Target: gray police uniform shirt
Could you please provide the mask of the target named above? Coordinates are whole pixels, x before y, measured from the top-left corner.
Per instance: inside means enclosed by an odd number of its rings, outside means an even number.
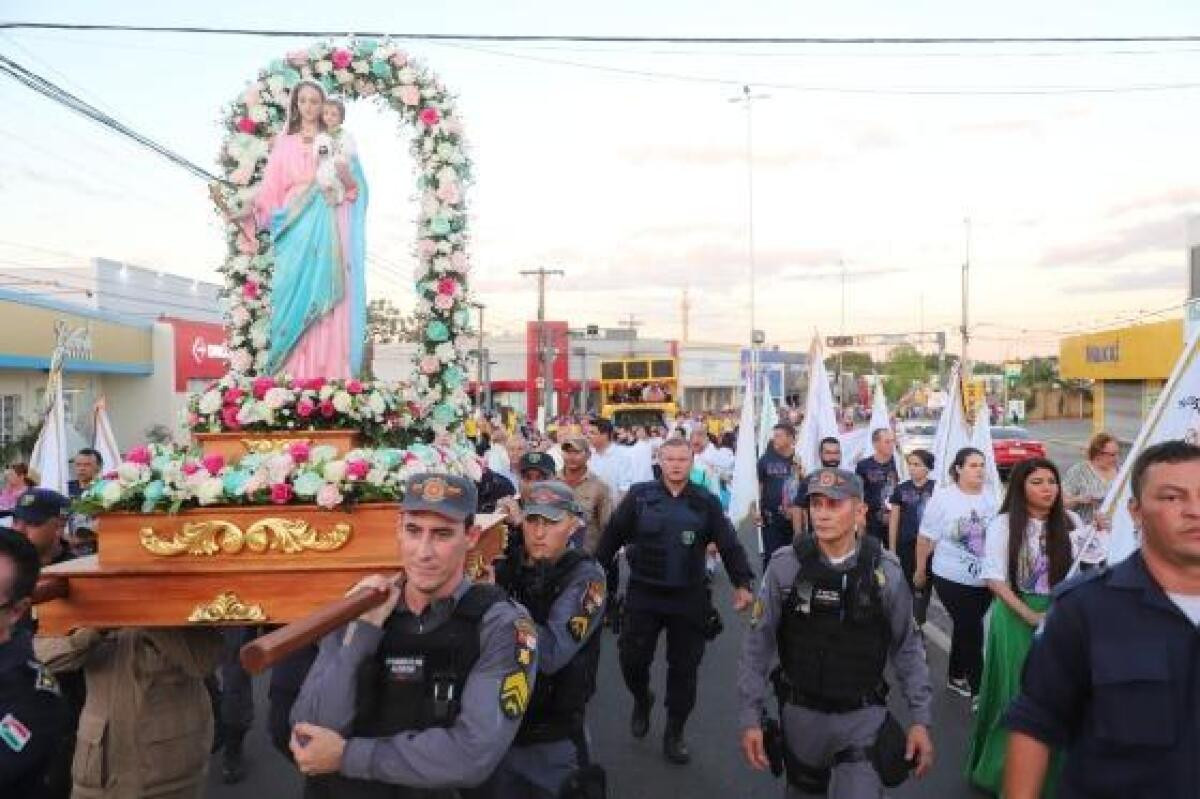
[[[523,713],[532,694],[537,663],[536,642],[531,646],[519,628],[532,629],[532,621],[523,607],[510,601],[499,601],[486,611],[480,622],[480,656],[465,683],[459,716],[451,726],[404,732],[385,738],[347,738],[340,771],[345,777],[420,788],[472,787],[486,780],[508,749],[522,721],[521,714],[512,719],[502,711],[500,699],[506,679],[519,671],[525,674],[526,688],[521,707]],[[308,722],[349,736],[356,710],[356,676],[359,665],[375,654],[383,638],[383,628],[357,620],[323,638],[319,652],[291,712],[292,723]],[[423,628],[430,631],[445,623],[472,583],[464,578],[450,599],[433,602],[420,617]],[[394,612],[407,612],[402,598]]]
[[[777,660],[777,630],[781,619],[783,602],[792,587],[799,570],[799,563],[793,546],[786,546],[776,551],[770,560],[752,610],[751,627],[744,640],[738,670],[739,718],[741,729],[758,727],[768,700],[775,701],[769,681],[769,674]],[[912,598],[896,555],[885,550],[881,554],[880,564],[884,577],[882,597],[885,612],[889,618],[892,635],[889,658],[915,723],[930,726],[932,718],[932,691],[924,646],[912,617]],[[857,563],[858,549],[846,560],[832,568],[847,572]]]
[[[537,665],[539,673],[555,674],[569,663],[600,626],[606,601],[605,573],[595,560],[586,560],[579,563],[570,573],[564,588],[552,605],[545,625],[537,623],[538,641],[538,654]],[[573,626],[581,631],[578,641],[572,633]]]

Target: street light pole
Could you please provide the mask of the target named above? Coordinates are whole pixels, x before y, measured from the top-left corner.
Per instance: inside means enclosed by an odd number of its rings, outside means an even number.
[[[484,379],[485,363],[488,358],[484,344],[484,316],[485,304],[478,302],[471,302],[472,307],[476,308],[479,312],[478,338],[477,349],[478,358],[477,367],[477,405],[482,410],[486,408],[484,401],[485,392],[484,385]]]
[[[561,270],[550,270],[540,267],[535,270],[525,270],[519,273],[523,276],[536,276],[538,280],[538,337],[543,385],[544,420],[542,425],[549,425],[553,412],[553,377],[552,373],[553,355],[552,343],[546,333],[545,324],[545,289],[546,277],[553,275],[562,276],[566,274]]]
[[[754,180],[753,157],[753,101],[770,98],[770,94],[752,93],[750,85],[743,85],[741,96],[729,98],[728,103],[744,104],[746,115],[747,212],[747,239],[749,274],[750,315],[750,363],[753,391],[753,399],[756,408],[759,389],[758,382],[758,334],[756,314],[756,268],[754,226]]]

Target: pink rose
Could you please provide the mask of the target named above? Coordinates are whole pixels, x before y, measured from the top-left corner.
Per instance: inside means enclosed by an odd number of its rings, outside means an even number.
[[[252,385],[253,396],[258,400],[263,400],[268,390],[276,386],[273,378],[269,376],[259,376],[254,379]]]
[[[418,113],[418,118],[421,123],[429,127],[436,125],[441,120],[441,114],[436,108],[430,107],[425,107]]]
[[[449,135],[457,136],[462,134],[463,129],[461,120],[456,116],[447,116],[443,118],[443,128]]]
[[[319,411],[322,417],[327,418],[325,419],[331,418],[335,415],[336,411],[333,404],[330,400],[323,400],[319,406]]]
[[[254,134],[256,129],[256,123],[248,117],[242,117],[236,122],[237,129],[244,134]]]
[[[442,182],[436,192],[436,196],[444,203],[449,204],[457,204],[461,198],[461,194],[457,183],[453,182]],[[248,183],[249,177],[246,178]]]
[[[235,406],[226,406],[222,408],[221,415],[224,428],[232,430],[240,429],[241,424],[238,418],[239,408]]]
[[[225,467],[225,458],[219,454],[211,454],[203,457],[202,462],[205,469],[211,475],[216,475]]]
[[[148,447],[144,445],[140,445],[130,450],[125,457],[125,461],[141,465],[149,465],[151,461],[151,454]]]
[[[102,474],[102,479],[107,480],[116,480],[119,476],[117,471],[109,471]]]
[[[239,403],[244,396],[244,392],[239,388],[235,387],[231,387],[224,392],[223,399],[224,404],[229,405],[234,405]]]
[[[362,97],[371,97],[377,93],[377,89],[374,83],[367,81],[356,81],[356,87]]]
[[[451,267],[458,272],[464,272],[468,271],[469,265],[467,256],[465,252],[461,250],[455,250],[450,256]]]
[[[294,442],[288,447],[288,451],[292,458],[297,463],[302,463],[308,461],[310,454],[310,447],[308,443],[302,442]]]
[[[285,504],[292,500],[293,494],[293,489],[288,483],[275,483],[270,486],[270,501],[275,504]]]
[[[441,365],[440,359],[432,355],[426,355],[420,359],[419,368],[423,374],[430,375],[437,373]]]
[[[261,102],[261,98],[259,85],[257,83],[248,87],[245,91],[242,98],[243,103],[248,106],[256,105]]]
[[[200,465],[192,461],[186,461],[182,466],[182,471],[185,476],[194,476],[200,469]]]
[[[400,86],[398,96],[402,103],[407,106],[417,106],[420,102],[420,93],[418,87],[408,84]]]
[[[298,417],[307,419],[312,416],[316,408],[315,404],[310,400],[306,398],[303,398],[298,401],[296,409]]]
[[[419,256],[423,258],[431,258],[437,251],[437,242],[431,239],[423,238],[417,242],[417,251]]]
[[[434,299],[433,304],[436,309],[443,311],[449,311],[454,307],[455,301],[453,297],[443,294],[438,294]]]
[[[340,504],[345,499],[335,484],[325,483],[318,491],[315,498],[316,504],[325,508],[330,509]]]
[[[363,389],[362,383],[356,379],[350,379],[345,384],[345,389],[349,394],[354,395],[360,394]]]
[[[370,470],[370,465],[367,461],[359,459],[356,459],[347,461],[346,466],[346,474],[351,479],[359,480],[364,479]]]
[[[331,55],[331,62],[335,69],[345,69],[349,67],[352,61],[352,56],[349,51],[342,49],[334,49]]]
[[[437,285],[437,292],[444,295],[453,296],[456,292],[458,288],[457,282],[452,278],[443,277],[438,280]]]
[[[402,68],[408,63],[408,55],[403,51],[398,51],[391,56],[390,60],[393,66],[394,66],[398,69]]]
[[[293,67],[302,67],[309,63],[308,51],[301,49],[292,51],[287,54],[286,59]]]
[[[189,412],[188,417],[188,426],[193,427],[200,423],[200,419],[199,415],[193,412]]]
[[[257,281],[253,280],[248,280],[242,285],[243,296],[248,299],[254,300],[259,298],[260,294],[260,287]]]
[[[234,183],[240,186],[244,186],[248,185],[253,175],[254,164],[245,163],[233,170],[230,174],[230,180]]]
[[[306,382],[306,389],[313,391],[319,391],[325,384],[325,379],[320,377],[315,377],[313,378],[309,378]]]

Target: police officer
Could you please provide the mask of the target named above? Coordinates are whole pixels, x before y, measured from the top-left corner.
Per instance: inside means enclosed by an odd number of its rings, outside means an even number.
[[[1043,784],[1054,750],[1064,752],[1058,796],[1182,799],[1200,796],[1197,754],[1200,750],[1200,531],[1200,448],[1182,441],[1169,441],[1145,448],[1131,466],[1129,511],[1141,536],[1141,549],[1114,566],[1089,572],[1058,587],[1041,633],[1036,636],[1024,667],[1020,691],[1005,719],[1010,732],[1003,795],[1017,799],[1043,796]]]
[[[66,708],[54,678],[34,657],[31,632],[19,623],[31,606],[31,595],[40,573],[39,556],[32,543],[21,534],[9,529],[0,528],[0,796],[39,799],[47,795],[46,777],[56,751],[67,728]]]
[[[824,468],[812,472],[807,481],[813,535],[777,551],[768,567],[751,615],[751,628],[745,640],[739,665],[738,682],[743,753],[752,768],[766,769],[768,760],[762,725],[767,703],[768,675],[777,656],[780,666],[772,676],[780,708],[789,797],[881,798],[883,784],[898,784],[911,768],[922,777],[931,766],[934,751],[929,735],[932,691],[922,641],[912,622],[911,596],[898,560],[870,535],[857,536],[865,514],[862,483],[856,475],[840,469]],[[906,735],[887,711],[884,671],[890,661],[914,720]]]
[[[533,484],[528,494],[523,520],[524,562],[501,564],[497,569],[497,582],[530,612],[537,627],[538,651],[538,676],[533,698],[513,744],[490,781],[488,794],[495,799],[555,799],[565,784],[589,759],[584,727],[585,705],[593,693],[602,637],[596,633],[602,622],[606,593],[604,572],[589,554],[571,543],[574,533],[585,523],[571,487],[562,482],[552,481]]]
[[[456,789],[480,785],[490,775],[513,740],[532,695],[537,657],[537,631],[528,614],[493,584],[472,584],[464,574],[468,552],[481,533],[472,523],[478,497],[473,482],[454,476],[422,473],[407,480],[397,535],[405,574],[399,587],[386,577],[370,577],[359,584],[388,589],[388,600],[324,639],[291,713],[294,725],[291,748],[297,767],[307,776],[306,797],[425,799],[457,796]]]
[[[659,635],[665,628],[667,637],[667,684],[665,705],[669,714],[663,740],[664,755],[673,763],[686,764],[691,756],[683,737],[683,728],[695,704],[697,670],[705,648],[705,632],[711,610],[705,569],[707,545],[715,542],[735,591],[733,605],[739,612],[751,604],[753,575],[746,554],[714,494],[689,482],[693,454],[687,440],[673,438],[664,442],[659,450],[662,480],[635,484],[621,502],[607,525],[595,557],[605,568],[611,564],[618,550],[624,545],[630,573],[625,602],[625,615],[618,643],[622,674],[635,701],[630,730],[636,739],[647,735],[654,696],[649,687],[649,672]]]

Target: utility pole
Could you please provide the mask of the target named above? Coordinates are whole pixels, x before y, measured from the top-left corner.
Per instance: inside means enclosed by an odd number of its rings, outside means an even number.
[[[689,290],[686,286],[683,290],[681,304],[682,336],[681,340],[683,344],[687,344],[689,340],[689,318],[691,306],[689,296]]]
[[[846,318],[846,287],[847,273],[844,259],[839,259],[841,290],[841,306],[839,335],[845,336]],[[839,348],[837,370],[837,396],[839,415],[842,411],[843,399],[843,351]]]
[[[752,93],[750,85],[744,85],[741,96],[728,99],[729,103],[744,104],[746,115],[747,212],[747,239],[749,274],[750,315],[750,364],[755,407],[758,407],[758,344],[760,337],[758,333],[756,315],[756,270],[754,224],[754,179],[753,156],[753,102],[757,100],[768,99],[770,94]]]
[[[478,337],[477,350],[478,357],[477,368],[477,406],[482,410],[487,408],[484,401],[485,391],[484,374],[485,366],[488,356],[484,344],[484,311],[486,306],[482,303],[473,301],[469,304],[479,311]]]
[[[629,313],[622,319],[618,320],[618,326],[631,331],[627,341],[627,356],[632,358],[635,354],[635,348],[636,334],[637,328],[643,324],[633,313]]]
[[[965,233],[965,256],[962,267],[961,294],[962,307],[961,312],[961,325],[960,329],[962,349],[960,373],[964,379],[969,379],[971,375],[971,369],[968,350],[969,344],[969,283],[971,232],[971,221],[969,217],[964,219]]]
[[[536,276],[538,280],[538,340],[543,388],[544,425],[549,425],[553,414],[553,382],[552,367],[554,354],[552,344],[546,333],[545,324],[545,285],[547,276],[564,276],[563,270],[548,270],[540,266],[537,270],[524,270],[519,273],[523,276]]]

